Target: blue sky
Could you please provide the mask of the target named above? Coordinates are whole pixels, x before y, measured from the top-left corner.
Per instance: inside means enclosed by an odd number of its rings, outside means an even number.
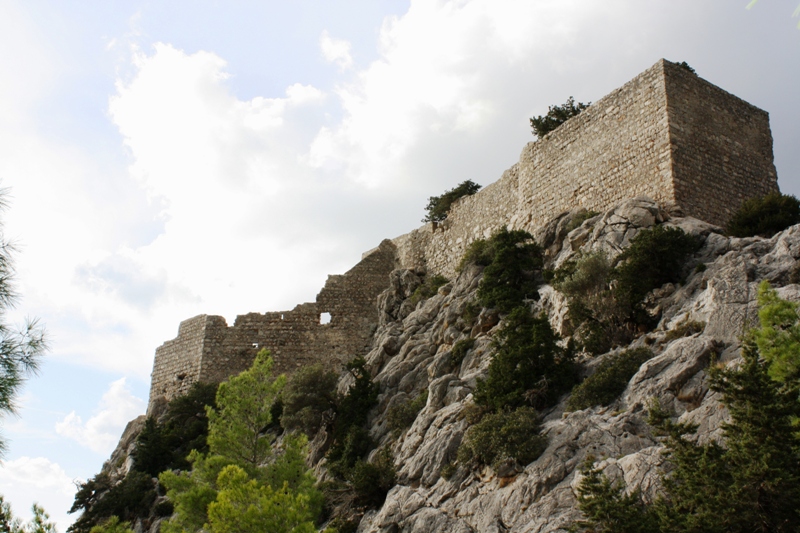
[[[702,77],[770,112],[779,185],[786,192],[800,195],[800,38],[793,0],[761,1],[747,11],[747,0],[607,0],[467,0],[315,2],[117,1],[0,1],[0,181],[11,189],[11,206],[4,214],[4,234],[19,243],[17,283],[24,298],[9,320],[38,315],[47,326],[52,345],[41,374],[26,384],[18,417],[5,418],[2,429],[11,446],[0,469],[0,490],[23,516],[34,500],[42,503],[65,530],[74,489],[71,481],[95,475],[115,444],[126,422],[144,410],[154,348],[176,335],[179,321],[201,313],[220,314],[231,322],[237,313],[287,309],[314,298],[328,274],[343,273],[380,240],[407,232],[419,224],[427,198],[468,179],[487,185],[515,162],[530,136],[528,118],[573,95],[579,101],[595,101],[662,58],[690,63]]]

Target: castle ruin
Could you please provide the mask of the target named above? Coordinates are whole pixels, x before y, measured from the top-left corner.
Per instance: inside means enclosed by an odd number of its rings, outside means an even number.
[[[375,299],[388,285],[388,274],[395,268],[414,268],[451,277],[467,246],[476,239],[486,238],[502,226],[533,232],[552,217],[578,207],[599,212],[634,196],[649,196],[674,213],[695,217],[716,224],[724,224],[744,200],[778,190],[768,114],[672,62],[661,60],[554,131],[524,148],[519,161],[498,180],[479,192],[456,202],[443,223],[431,223],[368,251],[357,265],[343,275],[330,277],[314,303],[303,303],[291,311],[239,315],[232,327],[222,317],[201,315],[182,322],[177,337],[156,349],[148,410],[184,392],[196,381],[216,383],[249,367],[260,348],[271,350],[277,372],[291,372],[300,367],[319,362],[336,369],[352,357],[365,354],[378,321]],[[321,324],[320,314],[330,313],[330,323]]]

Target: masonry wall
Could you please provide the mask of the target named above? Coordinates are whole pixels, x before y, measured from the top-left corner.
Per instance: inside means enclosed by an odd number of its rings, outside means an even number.
[[[777,189],[777,178],[772,158],[772,142],[767,113],[724,91],[675,64],[662,60],[538,141],[526,144],[517,163],[504,173],[501,179],[477,193],[456,203],[442,224],[430,224],[395,239],[400,263],[407,268],[420,268],[452,278],[467,246],[476,239],[487,237],[502,226],[533,232],[554,216],[578,207],[601,212],[632,196],[648,196],[669,210],[723,225],[744,199]]]
[[[345,274],[329,277],[316,302],[300,304],[290,311],[245,314],[237,317],[233,325],[229,326],[223,317],[203,315],[182,322],[177,338],[166,342],[156,350],[148,412],[156,405],[185,393],[194,382],[217,383],[250,367],[258,351],[265,348],[271,351],[275,373],[291,373],[304,366],[320,363],[337,372],[346,361],[366,353],[378,321],[377,295],[388,286],[389,273],[396,267],[396,247],[388,239]],[[326,324],[320,324],[321,313],[330,313],[332,319]]]
[[[601,212],[628,198],[647,195],[669,210],[723,225],[744,199],[778,189],[768,114],[668,61],[662,60],[538,141],[526,144],[518,161],[498,181],[454,204],[445,222],[428,224],[366,253],[359,264],[343,275],[330,276],[314,303],[301,304],[291,311],[242,315],[229,327],[222,317],[201,315],[181,323],[178,337],[157,348],[152,380],[150,404],[184,393],[195,381],[218,382],[249,367],[256,353],[264,347],[272,351],[277,372],[289,372],[318,361],[334,369],[353,357],[366,353],[379,317],[374,301],[387,284],[390,271],[395,267],[416,268],[452,277],[468,245],[478,239],[487,237],[504,225],[533,232],[554,216],[578,207]],[[320,325],[320,313],[331,313],[330,324]]]
[[[666,62],[666,86],[676,202],[689,215],[723,226],[744,200],[778,190],[777,175],[773,162],[772,140],[768,113],[705,81],[677,65]]]

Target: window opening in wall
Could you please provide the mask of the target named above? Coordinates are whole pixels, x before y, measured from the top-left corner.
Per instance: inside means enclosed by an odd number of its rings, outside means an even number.
[[[320,324],[323,325],[327,324],[331,322],[331,314],[327,312],[324,312],[320,314]]]
[[[252,347],[256,349],[259,348],[259,343],[255,342],[253,342],[252,345]]]
[[[280,317],[281,320],[284,320],[284,314],[281,314]]]

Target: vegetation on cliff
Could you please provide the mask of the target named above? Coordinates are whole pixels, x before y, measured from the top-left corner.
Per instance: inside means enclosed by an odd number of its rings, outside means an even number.
[[[726,230],[729,235],[737,237],[745,237],[756,236],[769,237],[793,225],[800,223],[800,202],[794,195],[787,195],[777,192],[773,192],[764,196],[751,198],[745,201],[734,214],[726,226]]]
[[[421,221],[425,223],[432,222],[440,222],[446,219],[452,204],[462,197],[472,195],[476,193],[481,189],[481,185],[475,183],[470,180],[466,180],[454,188],[447,191],[440,196],[432,196],[428,198],[428,203],[425,207],[427,214]]]
[[[569,119],[579,114],[591,105],[591,102],[585,104],[580,102],[576,103],[571,95],[563,105],[549,106],[547,115],[534,117],[530,119],[530,123],[533,134],[540,138],[553,131]]]
[[[650,407],[650,424],[663,436],[669,466],[662,475],[664,493],[652,502],[645,502],[637,491],[626,495],[623,483],[609,481],[590,463],[584,467],[584,477],[579,487],[579,506],[587,518],[575,525],[583,532],[690,532],[697,531],[726,533],[756,531],[797,532],[800,521],[800,437],[797,430],[797,421],[800,416],[800,380],[796,374],[772,370],[782,361],[797,365],[800,359],[792,340],[774,338],[774,327],[779,324],[797,327],[797,313],[788,325],[780,315],[794,305],[787,306],[765,285],[761,285],[761,327],[750,334],[743,348],[743,363],[738,367],[713,366],[710,370],[710,388],[722,395],[722,403],[729,409],[731,421],[723,425],[724,445],[712,441],[701,445],[693,436],[698,426],[674,421],[657,403]],[[772,355],[765,358],[759,352],[766,346]]]

